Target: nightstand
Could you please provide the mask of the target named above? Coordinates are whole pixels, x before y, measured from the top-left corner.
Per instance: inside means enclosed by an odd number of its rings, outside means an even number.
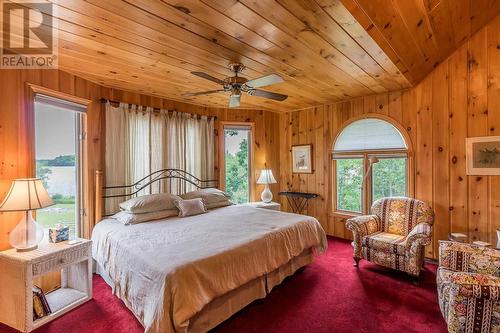
[[[12,327],[22,332],[29,332],[49,322],[92,298],[92,274],[91,241],[83,239],[81,243],[70,245],[66,242],[40,244],[38,249],[26,252],[17,252],[13,248],[0,253],[0,322]],[[33,278],[55,271],[61,271],[61,287],[45,295],[52,312],[53,313],[33,321]]]
[[[246,203],[246,205],[258,208],[262,208],[266,209],[279,211],[281,210],[281,206],[279,203],[275,202],[266,203],[261,201],[257,202],[252,202]]]

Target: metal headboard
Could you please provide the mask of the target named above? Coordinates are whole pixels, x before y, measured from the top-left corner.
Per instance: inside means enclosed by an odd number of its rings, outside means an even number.
[[[180,169],[170,168],[156,171],[146,176],[134,183],[129,185],[103,186],[103,174],[101,170],[96,171],[95,178],[95,197],[96,201],[95,206],[95,220],[96,222],[100,221],[103,215],[103,210],[104,206],[103,201],[110,198],[121,198],[134,197],[145,188],[157,185],[159,193],[163,192],[172,193],[172,180],[180,180],[182,185],[190,184],[194,186],[195,188],[200,189],[218,186],[218,180],[202,180],[198,178],[190,173]],[[116,192],[120,190],[124,192],[109,194],[109,192]],[[165,183],[168,183],[168,188],[165,188]],[[163,182],[162,180],[168,180],[167,182]]]

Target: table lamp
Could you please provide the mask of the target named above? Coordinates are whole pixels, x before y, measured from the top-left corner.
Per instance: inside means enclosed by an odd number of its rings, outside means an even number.
[[[44,229],[33,219],[31,211],[50,206],[54,204],[52,200],[45,189],[41,180],[37,178],[27,178],[25,179],[18,179],[14,180],[6,197],[0,205],[0,212],[24,211],[25,215],[13,230],[9,233],[9,241],[11,245],[19,251],[29,251],[37,248],[43,237]]]
[[[268,184],[272,184],[277,183],[276,179],[274,177],[271,169],[263,169],[257,181],[257,184],[264,184],[265,186],[264,190],[261,195],[262,202],[269,203],[271,202],[273,197],[272,193],[269,188]]]

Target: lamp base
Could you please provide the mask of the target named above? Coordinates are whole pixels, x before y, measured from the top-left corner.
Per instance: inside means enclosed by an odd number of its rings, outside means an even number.
[[[28,252],[34,250],[38,248],[38,244],[31,247],[27,248],[16,248],[16,252]]]
[[[273,195],[269,188],[268,184],[265,184],[265,186],[264,190],[261,195],[261,199],[264,203],[268,203],[272,202]]]
[[[19,252],[24,252],[33,250],[38,248],[38,244],[42,241],[43,237],[44,230],[32,217],[31,211],[26,211],[25,215],[12,231],[10,232],[9,237],[9,242],[11,246],[15,248]]]

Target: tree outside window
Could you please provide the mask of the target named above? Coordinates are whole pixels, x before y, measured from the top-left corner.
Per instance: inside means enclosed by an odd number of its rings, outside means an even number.
[[[401,133],[391,124],[384,120],[376,118],[366,118],[353,122],[345,127],[336,140],[333,151],[335,178],[335,210],[350,213],[367,213],[373,201],[383,197],[406,196],[408,185],[408,167],[407,146]],[[370,164],[370,160],[375,163]]]
[[[235,203],[244,203],[250,201],[250,186],[249,182],[250,158],[249,148],[250,130],[248,129],[236,129],[228,128],[224,130],[225,140],[225,191],[231,196],[231,200]]]

